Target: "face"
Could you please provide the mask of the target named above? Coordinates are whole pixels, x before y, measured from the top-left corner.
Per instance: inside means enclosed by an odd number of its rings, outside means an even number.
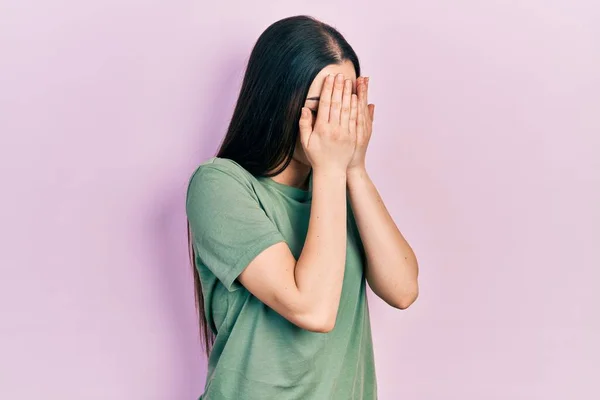
[[[356,93],[356,74],[353,63],[346,59],[342,64],[332,64],[322,69],[317,75],[310,86],[304,106],[308,108],[312,111],[312,120],[314,125],[319,104],[319,99],[326,75],[331,74],[334,76],[340,73],[344,74],[344,79],[352,79],[353,86],[353,93]],[[310,163],[307,158],[300,142],[300,138],[298,137],[293,157],[293,159],[305,165],[310,166]]]

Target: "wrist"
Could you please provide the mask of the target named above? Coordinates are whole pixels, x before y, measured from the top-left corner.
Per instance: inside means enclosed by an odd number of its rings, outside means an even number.
[[[368,175],[367,174],[366,168],[364,164],[359,164],[359,165],[348,167],[347,172],[346,170],[347,178],[348,179],[358,179],[363,178]]]
[[[346,181],[347,177],[347,170],[343,168],[332,167],[328,167],[314,168],[313,166],[313,179],[317,178],[321,179],[341,181]]]

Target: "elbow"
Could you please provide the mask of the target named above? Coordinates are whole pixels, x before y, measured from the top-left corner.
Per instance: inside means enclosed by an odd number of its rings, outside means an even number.
[[[409,288],[399,293],[395,298],[390,301],[390,305],[395,308],[402,310],[404,310],[411,306],[416,300],[418,297],[419,291],[418,286],[416,283]]]
[[[320,321],[313,324],[309,330],[316,333],[327,333],[331,332],[334,328],[336,323],[335,318],[333,319],[329,319],[324,321]]]
[[[307,314],[303,317],[297,319],[296,325],[306,330],[317,333],[327,333],[331,332],[334,328],[336,323],[337,311],[335,312],[327,312],[319,311]]]

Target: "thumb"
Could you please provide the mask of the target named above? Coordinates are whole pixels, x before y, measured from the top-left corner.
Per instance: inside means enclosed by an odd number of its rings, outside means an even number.
[[[309,137],[312,132],[312,116],[310,111],[307,107],[302,107],[301,112],[301,116],[299,122],[299,126],[301,142],[306,145],[308,142]]]

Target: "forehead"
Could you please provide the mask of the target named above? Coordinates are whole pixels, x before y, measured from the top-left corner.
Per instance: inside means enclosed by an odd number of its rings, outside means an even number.
[[[341,64],[332,64],[327,66],[320,71],[315,78],[312,83],[310,87],[308,92],[308,96],[319,96],[325,79],[328,74],[332,74],[334,76],[340,73],[344,74],[344,79],[352,79],[353,84],[353,88],[355,87],[356,75],[355,71],[354,66],[350,60],[346,60]]]

